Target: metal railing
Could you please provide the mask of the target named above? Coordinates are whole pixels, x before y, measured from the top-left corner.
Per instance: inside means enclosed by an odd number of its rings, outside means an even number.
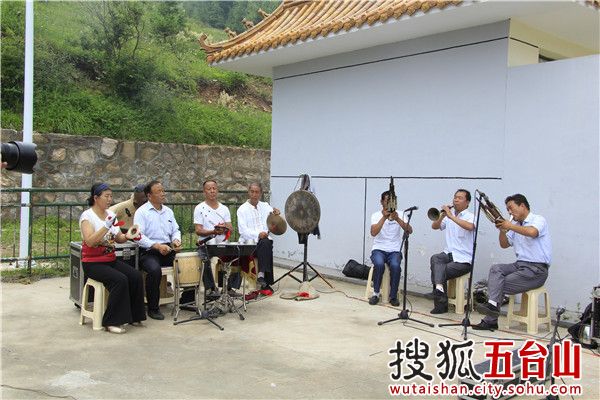
[[[1,192],[0,211],[2,215],[2,221],[0,241],[0,263],[15,262],[26,264],[27,270],[30,274],[33,261],[55,261],[56,265],[61,261],[69,258],[69,246],[71,241],[82,241],[79,226],[79,216],[88,207],[85,200],[89,194],[89,189],[61,189],[39,188],[24,189],[18,188],[3,188]],[[174,198],[179,200],[165,203],[173,210],[182,235],[182,245],[184,250],[195,250],[196,237],[193,220],[193,212],[196,205],[203,201],[203,194],[197,190],[179,189],[181,190],[167,190],[167,199]],[[220,191],[221,203],[229,208],[234,229],[231,240],[236,240],[239,236],[237,229],[237,209],[247,197],[247,191]],[[20,215],[20,207],[28,207],[30,225],[28,237],[29,243],[27,257],[19,257]],[[131,189],[113,189],[116,203],[129,199]],[[6,197],[19,196],[26,191],[30,193],[30,203],[23,204],[13,198],[12,201],[5,201]],[[56,198],[69,201],[56,201]]]

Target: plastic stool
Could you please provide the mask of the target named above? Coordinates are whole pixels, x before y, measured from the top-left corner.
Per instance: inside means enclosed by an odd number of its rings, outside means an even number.
[[[469,274],[464,274],[464,275],[451,279],[447,281],[447,285],[448,303],[455,305],[455,314],[463,314],[465,309],[466,301],[466,296],[464,290],[465,286],[468,282]]]
[[[550,306],[550,301],[549,296],[544,286],[530,290],[526,292],[522,293],[520,309],[514,312],[515,295],[510,295],[507,316],[507,327],[510,328],[511,321],[516,321],[527,325],[527,333],[532,334],[538,334],[538,324],[548,324],[549,331],[551,327]],[[539,313],[539,305],[538,300],[540,295],[544,295],[545,307],[542,313]]]
[[[384,272],[380,289],[381,303],[389,303],[390,279],[390,273],[386,263],[384,270]],[[366,287],[365,292],[365,299],[369,299],[373,294],[373,279],[374,267],[371,267],[369,273]],[[400,289],[399,287],[396,297],[399,300]]]
[[[160,295],[159,300],[159,306],[170,303],[174,303],[174,293],[171,291],[169,294],[168,287],[168,282],[167,277],[169,274],[173,274],[173,266],[162,266],[161,269],[161,281],[159,287],[159,291]],[[145,288],[146,276],[147,274],[144,270],[143,274],[144,290],[145,294]],[[144,294],[144,300],[147,304],[147,299]]]
[[[90,278],[88,278],[83,288],[82,295],[80,319],[79,324],[84,326],[86,317],[92,319],[92,324],[93,330],[103,330],[102,322],[103,316],[107,306],[108,292],[102,283]],[[93,309],[89,309],[88,296],[90,287],[93,287],[94,291]]]

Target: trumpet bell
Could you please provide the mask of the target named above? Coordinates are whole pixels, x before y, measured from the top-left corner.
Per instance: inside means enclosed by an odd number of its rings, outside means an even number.
[[[441,212],[439,209],[435,208],[431,208],[427,211],[427,215],[429,219],[433,221],[437,221],[440,218]]]

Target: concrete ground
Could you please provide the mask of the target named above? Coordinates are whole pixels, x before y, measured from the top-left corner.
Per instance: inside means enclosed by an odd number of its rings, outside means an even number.
[[[299,284],[290,278],[284,278],[274,296],[249,304],[244,322],[232,313],[216,320],[226,329],[222,332],[205,320],[174,326],[168,315],[171,305],[162,306],[167,319],[163,321],[147,320],[144,327],[128,327],[128,333],[121,335],[92,330],[90,321],[84,326],[77,325],[79,311],[69,299],[69,278],[45,279],[29,285],[2,284],[1,306],[2,340],[2,379],[1,396],[5,399],[39,399],[56,398],[81,399],[174,399],[215,398],[219,399],[300,398],[367,399],[390,397],[387,385],[398,382],[391,380],[388,364],[395,359],[387,352],[399,340],[408,341],[415,337],[431,346],[432,352],[437,351],[437,342],[449,338],[461,341],[463,327],[437,327],[438,323],[460,322],[463,316],[451,313],[437,319],[428,314],[432,303],[421,297],[409,295],[412,317],[436,324],[435,329],[410,321],[399,321],[380,326],[376,322],[396,317],[400,309],[387,306],[371,306],[363,299],[365,281],[345,281],[329,278],[336,290],[331,289],[318,278],[311,283],[320,291],[320,298],[309,301],[284,300],[278,296],[284,290],[298,290]],[[588,350],[582,354],[583,394],[578,399],[599,399],[600,359]],[[529,338],[523,327],[480,334],[470,329],[467,337],[475,342],[473,360],[476,365],[484,359],[483,341],[487,338],[512,338],[518,340]],[[436,360],[432,354],[425,364],[425,372],[436,374]],[[476,324],[482,317],[475,312],[470,320]],[[542,330],[538,337],[547,340],[551,334]],[[180,320],[193,314],[183,311]],[[276,277],[286,270],[276,269]]]

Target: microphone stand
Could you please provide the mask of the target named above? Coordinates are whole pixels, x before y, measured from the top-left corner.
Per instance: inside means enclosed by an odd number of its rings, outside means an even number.
[[[438,324],[438,327],[455,326],[463,326],[463,339],[467,341],[467,328],[471,326],[469,316],[471,311],[472,305],[471,299],[472,285],[474,269],[475,265],[474,264],[477,245],[477,240],[480,216],[481,208],[481,200],[482,194],[478,191],[476,191],[476,199],[477,205],[475,228],[474,238],[472,251],[471,266],[472,266],[468,282],[467,303],[464,312],[464,317],[461,323],[442,324]],[[464,288],[459,288],[455,288],[456,296],[463,294],[458,290],[464,291]]]
[[[409,233],[406,231],[404,231],[403,239],[400,248],[404,247],[404,270],[403,293],[403,307],[397,318],[392,319],[378,322],[380,326],[387,323],[399,320],[409,320],[423,324],[431,327],[435,327],[435,325],[422,321],[417,320],[409,316],[409,312],[406,307],[407,295],[407,286],[408,264],[409,238]],[[410,224],[411,219],[414,208],[409,211],[407,224]]]
[[[552,351],[553,345],[557,342],[558,334],[558,328],[560,321],[561,316],[565,309],[560,307],[556,312],[556,321],[553,332],[553,335],[550,342],[548,346],[549,354],[547,358],[546,365],[546,373],[547,375],[553,362],[552,357]],[[552,395],[550,394],[544,399],[549,400],[559,400],[559,395]],[[550,373],[551,378],[550,379],[550,385],[554,387],[555,381],[554,374]]]

